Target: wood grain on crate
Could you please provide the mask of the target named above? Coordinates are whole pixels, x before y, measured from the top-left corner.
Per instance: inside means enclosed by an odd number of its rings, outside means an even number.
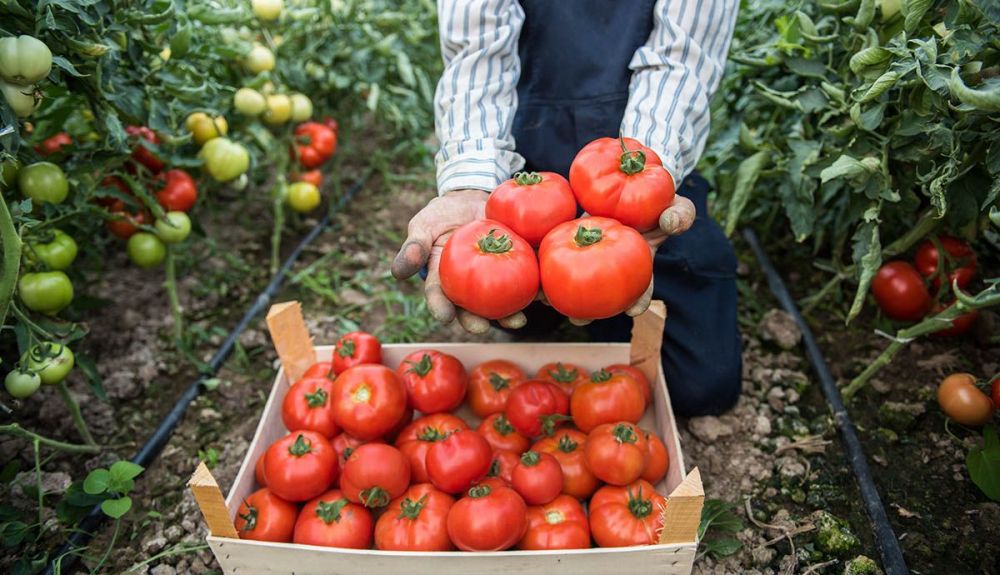
[[[209,527],[210,533],[221,537],[238,538],[238,534],[235,528],[233,520],[216,480],[204,462],[199,462],[198,466],[190,479],[188,484],[202,512]]]
[[[266,320],[272,340],[290,382],[296,382],[317,360],[312,341],[302,315],[301,306],[297,301],[275,304],[269,309]]]

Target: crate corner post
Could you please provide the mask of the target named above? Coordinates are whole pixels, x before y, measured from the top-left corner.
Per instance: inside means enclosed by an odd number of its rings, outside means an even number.
[[[674,490],[667,498],[666,504],[663,510],[663,527],[659,543],[664,544],[679,544],[696,542],[704,501],[704,490],[699,469],[695,467]]]
[[[661,353],[664,326],[667,316],[667,309],[665,303],[661,300],[653,300],[646,311],[634,318],[631,335],[630,354],[630,364],[640,370],[650,382],[656,381],[661,360]]]
[[[316,361],[316,353],[303,316],[301,305],[298,301],[289,301],[272,305],[267,314],[266,319],[268,329],[286,375],[289,382],[296,382]]]
[[[191,490],[209,528],[210,534],[219,537],[238,539],[239,536],[232,521],[224,498],[216,480],[204,462],[199,462],[199,464],[188,482],[188,486]]]

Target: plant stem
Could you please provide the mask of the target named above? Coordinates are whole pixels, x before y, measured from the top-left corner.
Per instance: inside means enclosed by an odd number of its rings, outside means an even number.
[[[285,174],[288,162],[287,155],[282,148],[284,140],[276,139],[278,149],[274,155],[280,159],[276,168],[276,177],[275,184],[272,190],[272,204],[274,220],[271,241],[271,254],[270,271],[272,275],[277,273],[280,263],[280,253],[281,237],[285,219],[284,206],[287,182]]]
[[[0,425],[0,434],[6,434],[33,440],[41,445],[72,453],[98,453],[103,449],[98,445],[85,445],[69,443],[56,440],[45,437],[23,428],[17,423],[8,424]]]
[[[72,397],[66,385],[65,380],[57,384],[57,388],[69,410],[75,426],[87,445],[96,446],[97,444],[90,432],[82,416],[78,403]]]
[[[115,527],[110,541],[107,548],[98,563],[92,570],[93,573],[99,573],[100,569],[107,560],[111,552],[114,548],[120,529],[122,522],[120,518],[115,520]]]
[[[26,315],[16,304],[12,304],[10,308],[14,316],[22,323],[29,327],[31,330],[40,334],[48,340],[55,340],[60,339],[44,328],[43,328]]]
[[[0,273],[0,326],[5,323],[8,309],[15,290],[20,265],[22,245],[21,239],[14,226],[13,221],[5,200],[0,197],[0,242],[3,256],[2,267],[2,273]]]
[[[184,333],[183,328],[183,311],[179,300],[176,277],[176,267],[173,246],[168,245],[166,251],[165,268],[166,276],[164,284],[169,300],[173,320],[174,336],[175,340],[182,341]]]
[[[43,513],[44,509],[44,492],[42,486],[40,451],[40,439],[36,436],[33,440],[33,448],[35,467],[38,510],[39,534],[41,533],[44,522],[44,517]]]

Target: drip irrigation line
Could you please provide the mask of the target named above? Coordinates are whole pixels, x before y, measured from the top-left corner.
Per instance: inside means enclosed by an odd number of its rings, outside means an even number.
[[[856,429],[844,405],[841,394],[813,335],[783,281],[763,249],[755,232],[749,228],[742,231],[766,277],[769,288],[783,309],[791,315],[800,329],[808,358],[819,380],[822,391],[833,413],[835,422],[846,450],[848,460],[855,475],[866,511],[869,517],[877,549],[881,557],[883,567],[887,575],[905,575],[909,574],[898,540],[890,524],[880,496],[876,487]]]
[[[227,337],[208,363],[207,369],[184,392],[170,411],[130,461],[145,468],[156,459],[169,440],[191,403],[205,388],[205,382],[214,377],[231,354],[240,335],[269,305],[272,299],[278,292],[287,274],[307,246],[329,227],[333,215],[355,196],[372,174],[370,169],[347,190],[334,207],[330,209],[300,242],[284,261],[282,265]],[[58,564],[58,570],[65,573],[79,557],[74,551],[87,545],[106,518],[99,505],[95,505],[73,531],[69,538],[52,556],[43,575],[55,575]]]

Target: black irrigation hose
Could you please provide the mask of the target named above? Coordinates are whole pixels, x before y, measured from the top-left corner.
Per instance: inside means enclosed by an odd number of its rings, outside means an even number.
[[[808,357],[819,379],[823,393],[832,411],[860,490],[865,508],[868,514],[883,567],[888,575],[905,575],[909,574],[898,540],[890,524],[881,499],[875,484],[856,430],[846,410],[840,393],[812,333],[780,276],[764,251],[755,232],[746,228],[743,233],[766,277],[769,288],[784,310],[792,315],[801,332]]]
[[[283,283],[285,277],[305,248],[328,227],[335,212],[350,200],[365,184],[372,172],[368,171],[346,191],[340,200],[312,229],[300,242],[284,261],[281,267],[264,290],[245,313],[210,360],[207,371],[186,389],[177,402],[131,461],[145,468],[156,459],[181,421],[189,405],[203,390],[205,381],[215,376],[230,355],[239,336],[258,315],[265,311]],[[62,572],[71,567],[78,557],[73,551],[87,545],[106,517],[97,504],[78,525],[66,542],[55,552],[43,575],[55,575],[57,564]]]

